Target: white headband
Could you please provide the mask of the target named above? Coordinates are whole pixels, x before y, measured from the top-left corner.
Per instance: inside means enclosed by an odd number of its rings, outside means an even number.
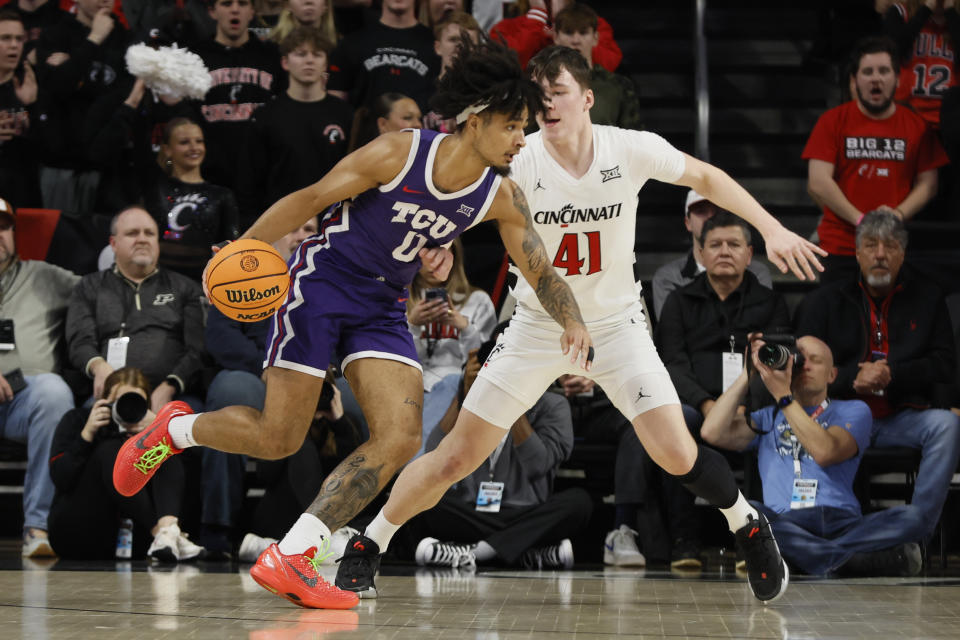
[[[471,105],[467,107],[456,116],[455,120],[458,125],[465,122],[471,114],[478,114],[489,106],[489,103],[476,103],[478,104]]]

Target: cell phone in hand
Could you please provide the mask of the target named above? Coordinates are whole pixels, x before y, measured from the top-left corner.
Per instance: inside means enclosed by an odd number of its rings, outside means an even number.
[[[448,299],[447,292],[445,288],[430,288],[425,291],[424,296],[425,301],[430,302],[439,299],[446,300]]]
[[[26,381],[20,368],[17,368],[7,373],[3,374],[13,393],[15,394],[23,390],[27,385]]]

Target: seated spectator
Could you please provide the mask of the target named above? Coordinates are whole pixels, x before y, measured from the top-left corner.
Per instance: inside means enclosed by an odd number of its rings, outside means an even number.
[[[700,238],[704,222],[712,217],[721,209],[692,189],[687,193],[684,219],[686,228],[690,233],[693,247],[685,256],[667,263],[657,269],[652,280],[652,293],[655,319],[659,320],[664,303],[671,292],[690,283],[705,270],[700,256],[701,252]],[[772,288],[772,281],[769,268],[761,262],[751,260],[747,268],[764,287]]]
[[[445,413],[458,391],[463,368],[470,353],[488,339],[496,324],[495,307],[487,293],[472,286],[465,275],[462,243],[457,238],[451,246],[453,263],[446,280],[439,280],[426,265],[421,268],[409,289],[409,297],[406,303],[408,321],[423,373],[424,392],[422,446],[417,456],[422,455],[429,435]]]
[[[26,32],[22,20],[16,12],[6,9],[0,9],[0,192],[10,201],[21,207],[40,207],[41,200],[37,178],[38,169],[35,144],[29,139],[31,114],[37,99],[38,85],[32,65],[23,59]]]
[[[130,497],[122,497],[112,485],[112,467],[118,452],[125,439],[137,435],[156,418],[146,403],[152,389],[143,373],[130,366],[113,371],[105,380],[103,392],[90,409],[78,408],[67,412],[59,422],[50,451],[50,474],[56,487],[50,518],[50,540],[54,550],[63,558],[91,560],[113,560],[117,548],[118,524],[121,518],[133,520],[133,557],[146,555],[156,561],[175,562],[198,558],[205,549],[190,541],[179,529],[179,516],[186,489],[182,461],[164,466],[151,481],[147,490]],[[148,533],[153,537],[148,549],[144,542]]]
[[[551,16],[558,16],[560,12],[570,4],[572,0],[530,0],[526,3],[529,8],[524,15],[514,18],[505,19],[494,25],[490,32],[491,37],[503,41],[511,48],[517,51],[521,65],[525,67],[531,58],[542,49],[552,44],[553,29],[555,25],[551,24]],[[614,40],[612,26],[605,20],[599,17],[597,25],[598,43],[594,46],[591,58],[593,62],[612,72],[616,70],[623,57],[621,50]],[[520,5],[525,3],[521,0]]]
[[[553,40],[555,44],[568,47],[578,51],[586,60],[590,68],[590,87],[595,101],[590,110],[592,124],[609,125],[638,130],[643,128],[635,86],[628,77],[608,70],[593,60],[593,52],[599,41],[598,25],[599,19],[596,12],[585,3],[573,3],[568,5],[555,16]]]
[[[382,94],[375,99],[370,107],[362,107],[357,110],[355,116],[350,148],[354,149],[364,145],[383,133],[401,130],[407,128],[421,128],[421,110],[415,101],[403,94],[390,92]]]
[[[884,31],[896,44],[901,56],[901,68],[895,101],[908,105],[935,128],[939,128],[942,98],[948,88],[958,85],[955,64],[956,43],[960,42],[960,13],[953,0],[913,0],[895,3],[884,13]]]
[[[44,207],[87,214],[93,210],[100,174],[88,168],[85,142],[82,137],[90,107],[96,100],[114,87],[127,74],[124,57],[129,41],[129,32],[112,12],[112,0],[77,0],[75,15],[67,14],[61,22],[45,30],[37,46],[37,71],[40,88],[33,134],[38,139],[41,163],[40,184]]]
[[[585,528],[592,511],[592,502],[586,491],[578,487],[554,493],[553,482],[559,465],[570,456],[573,446],[573,429],[568,405],[559,395],[547,392],[505,434],[501,446],[473,473],[451,487],[436,506],[410,520],[408,536],[418,540],[415,557],[418,564],[472,568],[479,564],[498,562],[534,569],[573,567],[574,555],[570,539]],[[453,427],[460,403],[474,381],[482,363],[475,352],[471,352],[463,378],[463,392],[453,400],[445,417],[429,435],[426,450],[433,450]],[[487,353],[494,347],[495,337],[482,349]]]
[[[251,36],[249,25],[253,18],[252,0],[211,0],[210,15],[217,23],[214,37],[197,44],[195,49],[210,72],[212,84],[201,105],[204,131],[209,148],[203,169],[209,182],[236,189],[236,169],[251,119],[255,110],[281,91],[283,82],[279,55],[274,44]]]
[[[748,375],[745,369],[719,399],[703,424],[702,434],[705,441],[734,451],[751,450],[757,451],[764,500],[752,504],[766,515],[784,558],[807,574],[819,575],[837,572],[860,575],[916,575],[922,566],[919,544],[924,523],[918,513],[897,507],[863,517],[853,489],[854,476],[870,440],[872,418],[869,408],[860,400],[829,400],[827,388],[838,376],[829,346],[815,337],[803,336],[795,343],[799,356],[791,355],[784,367],[771,368],[759,360],[757,351],[765,345],[762,339],[752,341],[748,357],[776,403],[746,415],[738,410],[748,390]]]
[[[275,243],[274,247],[287,262],[303,241],[311,236],[316,235],[318,231],[318,220],[316,216],[311,218],[296,230],[287,234]]]
[[[187,402],[197,410],[203,408],[199,398],[189,395],[201,366],[203,333],[200,300],[202,292],[199,284],[179,274],[158,266],[157,225],[147,211],[137,206],[120,211],[111,221],[110,244],[116,254],[116,263],[113,268],[84,276],[69,298],[66,329],[66,340],[70,362],[93,379],[94,398],[102,397],[104,381],[113,370],[127,365],[142,370],[153,389],[150,400],[151,408],[156,411],[176,397]]]
[[[337,44],[339,38],[334,19],[333,0],[286,0],[286,6],[280,14],[273,29],[269,32],[269,39],[279,44],[299,27],[305,27],[314,30],[325,40],[330,43],[331,48]]]
[[[277,542],[316,498],[325,477],[363,442],[360,429],[345,413],[337,385],[333,384],[334,374],[332,370],[328,370],[313,421],[303,445],[298,452],[280,460],[257,460],[257,477],[264,484],[265,492],[251,516],[250,532],[245,535],[239,549],[239,561],[252,562],[271,544]],[[331,564],[342,555],[347,540],[358,531],[350,527],[341,527],[331,538],[331,548],[319,551],[318,556],[326,555],[324,564]]]
[[[393,0],[382,3],[380,20],[346,36],[331,55],[328,91],[352,103],[355,107],[370,106],[379,95],[390,92],[401,92],[413,98],[421,111],[426,109],[428,101],[435,90],[435,81],[441,65],[433,46],[434,38],[430,29],[417,22],[415,11],[415,0]]]
[[[272,204],[284,196],[319,180],[346,154],[353,115],[350,104],[326,92],[327,63],[331,45],[316,29],[298,26],[280,43],[281,65],[287,73],[287,89],[284,93],[270,100],[255,112],[249,128],[243,153],[238,160],[238,189],[243,220],[241,227],[246,228]]]
[[[956,365],[953,334],[948,311],[940,289],[903,265],[908,236],[900,217],[886,210],[868,212],[856,229],[857,260],[861,274],[820,289],[806,297],[797,312],[797,332],[818,337],[830,346],[839,373],[828,389],[831,396],[840,399],[860,398],[870,407],[873,418],[872,447],[908,447],[921,450],[922,459],[917,473],[912,500],[905,508],[916,513],[922,524],[922,537],[928,540],[936,527],[960,454],[960,417],[946,410],[934,408],[939,386],[953,384]]]
[[[154,219],[161,234],[159,241],[160,252],[159,265],[199,282],[210,255],[211,245],[227,240],[236,239],[239,234],[239,214],[236,200],[231,189],[204,181],[201,169],[206,153],[203,130],[194,122],[185,118],[174,118],[164,129],[158,163],[163,167],[154,170],[154,180],[144,198],[146,209]]]
[[[803,159],[808,160],[808,192],[824,213],[817,230],[821,247],[831,254],[822,260],[825,270],[820,277],[821,283],[841,281],[848,282],[858,271],[855,258],[854,229],[866,213],[879,207],[893,212],[904,220],[914,217],[937,192],[937,168],[947,163],[947,157],[928,123],[908,108],[898,106],[894,99],[900,66],[895,44],[887,38],[868,38],[859,43],[851,58],[850,84],[855,98],[828,111],[819,118],[802,153]]]
[[[777,331],[789,326],[789,311],[781,295],[762,285],[747,268],[752,258],[751,234],[745,222],[727,212],[719,212],[704,223],[701,238],[701,256],[705,269],[693,282],[672,292],[668,297],[655,333],[655,342],[679,396],[685,421],[694,438],[698,440],[701,424],[723,391],[727,389],[743,368],[742,352],[750,331]],[[671,563],[679,567],[699,567],[699,529],[694,511],[694,496],[677,483],[673,476],[660,471],[673,543]]]
[[[479,26],[473,16],[463,11],[449,11],[436,25],[432,27],[435,39],[434,48],[441,61],[439,78],[443,77],[459,49],[463,37],[468,36],[475,42],[479,39],[481,32]],[[437,111],[432,110],[423,116],[423,127],[444,133],[453,133],[456,128],[455,118],[444,120]]]
[[[16,214],[8,202],[0,197],[0,289],[3,293],[3,317],[0,321],[0,437],[25,444],[28,458],[23,491],[24,523],[23,556],[34,557],[54,555],[47,538],[47,522],[54,489],[47,466],[51,443],[57,423],[64,414],[74,407],[73,394],[59,374],[61,370],[60,354],[66,303],[79,278],[71,272],[41,261],[21,261],[18,256],[14,233]]]

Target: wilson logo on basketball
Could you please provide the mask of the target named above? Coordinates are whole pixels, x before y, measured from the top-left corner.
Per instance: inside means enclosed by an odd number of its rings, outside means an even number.
[[[247,290],[229,289],[225,289],[227,300],[232,303],[246,303],[258,301],[278,295],[281,291],[280,286],[275,286],[261,291],[252,287]]]
[[[242,270],[248,272],[252,272],[256,270],[259,266],[259,261],[255,256],[251,255],[247,255],[242,258],[240,262],[240,266]]]

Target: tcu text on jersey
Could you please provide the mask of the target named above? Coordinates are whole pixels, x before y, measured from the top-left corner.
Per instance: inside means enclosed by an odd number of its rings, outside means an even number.
[[[445,216],[428,209],[422,208],[416,204],[398,201],[392,207],[397,213],[391,219],[392,223],[408,224],[412,229],[408,231],[401,245],[395,248],[392,254],[394,259],[406,262],[413,261],[420,249],[424,247],[428,239],[421,231],[425,231],[430,237],[436,240],[440,240],[456,231],[458,226]]]
[[[906,157],[906,140],[902,138],[895,138],[868,136],[847,136],[845,140],[845,158],[850,159],[865,159],[882,160],[905,161]]]

